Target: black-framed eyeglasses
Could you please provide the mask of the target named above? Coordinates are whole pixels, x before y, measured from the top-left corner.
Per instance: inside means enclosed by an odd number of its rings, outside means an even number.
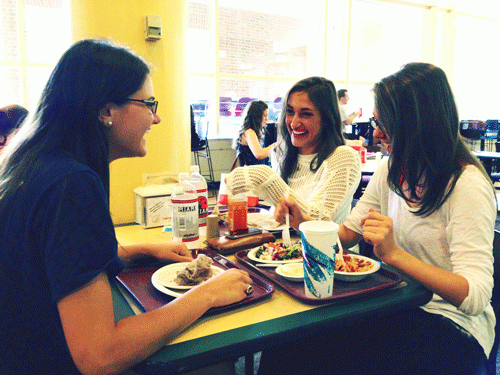
[[[149,107],[149,108],[152,112],[153,113],[157,113],[158,101],[152,100],[148,100],[130,99],[125,99],[128,101],[140,102],[144,104]]]
[[[383,133],[387,133],[386,129],[382,122],[378,120],[373,117],[372,116],[369,120],[372,125],[374,125],[374,127],[379,127],[380,129]]]

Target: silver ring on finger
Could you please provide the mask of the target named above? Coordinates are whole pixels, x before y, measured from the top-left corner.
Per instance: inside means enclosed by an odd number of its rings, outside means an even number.
[[[253,292],[253,288],[252,285],[249,284],[247,287],[247,289],[245,291],[246,294],[249,295]]]

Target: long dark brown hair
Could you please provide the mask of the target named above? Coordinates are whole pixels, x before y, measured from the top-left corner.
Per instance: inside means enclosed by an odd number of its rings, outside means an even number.
[[[299,149],[292,144],[291,137],[288,131],[286,123],[286,107],[290,97],[293,93],[300,92],[304,92],[308,94],[309,99],[315,106],[319,110],[321,119],[321,128],[319,137],[320,141],[317,148],[317,154],[311,162],[310,167],[311,171],[316,172],[324,161],[334,152],[337,147],[345,144],[345,140],[343,136],[343,126],[341,122],[336,90],[333,82],[323,77],[310,77],[297,82],[288,92],[285,97],[283,103],[284,103],[278,126],[280,137],[280,143],[277,149],[277,159],[280,166],[281,176],[286,183],[296,169],[299,151]]]
[[[240,129],[237,137],[233,143],[233,148],[237,148],[237,144],[241,139],[246,130],[251,129],[255,132],[260,143],[263,138],[262,122],[264,111],[269,108],[266,102],[260,100],[256,100],[249,103],[245,109],[244,114],[244,119]]]
[[[24,124],[12,145],[7,146],[0,160],[0,197],[5,197],[17,189],[23,182],[28,180],[31,172],[36,169],[43,157],[56,151],[63,152],[96,172],[100,177],[109,197],[109,158],[108,129],[99,121],[99,113],[108,103],[125,104],[128,97],[138,91],[142,86],[150,70],[148,64],[125,47],[116,45],[109,41],[88,39],[76,42],[64,53],[52,73],[44,89],[32,121]],[[0,204],[6,200],[1,199]]]
[[[441,207],[452,192],[465,165],[473,164],[490,180],[481,163],[468,149],[459,133],[459,117],[453,94],[445,73],[442,69],[431,64],[423,63],[410,63],[403,66],[398,72],[383,79],[374,85],[375,109],[391,140],[392,151],[389,160],[388,184],[398,195],[411,202],[421,202],[416,215],[429,215]],[[403,189],[408,189],[405,195]]]

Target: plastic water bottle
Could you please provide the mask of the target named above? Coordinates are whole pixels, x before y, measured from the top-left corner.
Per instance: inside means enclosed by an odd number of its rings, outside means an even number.
[[[191,179],[190,181],[193,185],[195,187],[198,198],[198,209],[199,221],[200,235],[206,235],[206,231],[208,211],[208,193],[207,184],[205,179],[199,172],[199,165],[191,165]]]
[[[184,242],[189,249],[194,249],[199,248],[198,199],[195,188],[189,180],[189,173],[179,173],[179,183],[174,186],[171,199],[172,207],[172,234],[174,242]]]

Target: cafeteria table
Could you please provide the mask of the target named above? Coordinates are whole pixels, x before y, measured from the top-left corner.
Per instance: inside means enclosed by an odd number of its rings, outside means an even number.
[[[291,341],[299,337],[304,338],[324,332],[326,328],[330,329],[359,321],[368,322],[370,318],[423,305],[431,299],[432,293],[414,280],[402,275],[403,282],[387,289],[348,299],[341,299],[325,304],[308,304],[296,299],[277,285],[275,291],[266,298],[253,303],[214,315],[203,316],[156,353],[134,367],[135,373],[148,374],[183,373],[228,360],[235,360],[240,357],[253,358],[253,353],[273,347],[277,344]],[[149,242],[155,243],[171,241],[171,234],[163,232],[160,228],[145,229],[138,225],[128,225],[115,227],[118,242],[122,245]],[[112,284],[115,318],[119,320],[142,311],[121,284],[116,281]],[[238,263],[234,256],[230,255],[229,260]],[[252,373],[250,366],[246,366],[246,373]]]

